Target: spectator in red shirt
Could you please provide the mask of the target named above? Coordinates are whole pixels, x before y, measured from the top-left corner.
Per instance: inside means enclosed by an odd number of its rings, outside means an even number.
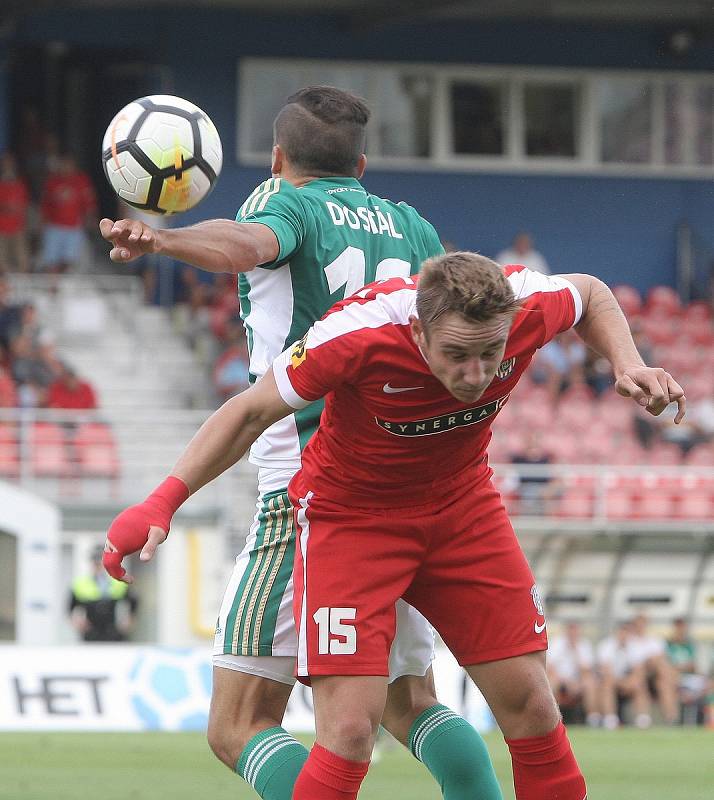
[[[44,225],[41,262],[44,269],[53,272],[63,272],[80,261],[84,240],[84,226],[93,226],[96,220],[96,196],[89,177],[79,169],[73,156],[65,153],[59,158],[56,170],[48,178],[43,189],[41,201],[41,213]]]
[[[29,193],[24,181],[19,176],[14,156],[6,151],[0,157],[0,273],[13,269],[23,272],[29,272],[29,250],[27,240],[27,211],[29,204]]]
[[[11,375],[4,367],[0,365],[0,408],[12,408],[17,406],[17,397],[15,385]]]
[[[48,408],[79,410],[88,410],[97,408],[97,402],[94,390],[89,383],[78,378],[74,370],[67,365],[63,365],[60,375],[49,387],[47,402]]]

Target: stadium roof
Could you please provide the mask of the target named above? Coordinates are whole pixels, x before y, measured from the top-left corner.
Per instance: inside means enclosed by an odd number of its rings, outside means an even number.
[[[197,7],[233,8],[250,12],[289,15],[304,13],[342,14],[356,22],[399,22],[432,19],[504,19],[570,21],[576,20],[606,23],[647,22],[675,26],[714,23],[714,4],[709,0],[440,0],[309,0],[222,0],[99,0],[1,0],[0,13],[5,19],[28,12],[35,13],[45,10],[76,8],[104,8]]]

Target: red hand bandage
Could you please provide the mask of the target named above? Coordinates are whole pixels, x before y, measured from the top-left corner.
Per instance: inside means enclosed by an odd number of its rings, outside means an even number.
[[[114,519],[108,531],[103,558],[104,569],[114,578],[120,579],[127,573],[121,563],[124,556],[140,550],[147,543],[150,526],[157,526],[168,533],[173,515],[190,494],[188,487],[182,480],[174,476],[169,476],[141,503],[127,508]]]

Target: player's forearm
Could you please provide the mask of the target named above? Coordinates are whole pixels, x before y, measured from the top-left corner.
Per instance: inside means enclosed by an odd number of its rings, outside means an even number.
[[[237,273],[249,271],[255,267],[270,260],[270,254],[263,251],[258,239],[247,230],[245,225],[226,219],[217,219],[202,222],[190,227],[157,231],[157,252],[214,273]]]
[[[243,393],[229,400],[208,418],[191,440],[170,474],[181,479],[189,488],[192,494],[213,480],[240,460],[252,444],[269,424],[258,410],[251,407],[246,401],[247,394]]]
[[[576,329],[579,335],[588,346],[608,359],[611,364],[616,377],[620,376],[625,369],[632,366],[643,366],[644,362],[635,345],[626,319],[616,299],[607,285],[598,279],[591,276],[587,293],[583,293],[584,308],[582,317]]]

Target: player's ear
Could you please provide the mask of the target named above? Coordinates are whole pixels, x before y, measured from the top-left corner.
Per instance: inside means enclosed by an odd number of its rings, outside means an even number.
[[[367,158],[365,154],[362,154],[358,160],[357,169],[357,173],[356,175],[357,179],[361,179],[366,169],[367,163]]]
[[[272,149],[271,166],[271,172],[273,177],[276,177],[280,175],[283,169],[283,154],[282,150],[278,144],[275,144]]]
[[[421,322],[417,317],[413,315],[409,317],[410,329],[413,340],[418,347],[423,348],[426,343],[426,339],[423,327]]]

